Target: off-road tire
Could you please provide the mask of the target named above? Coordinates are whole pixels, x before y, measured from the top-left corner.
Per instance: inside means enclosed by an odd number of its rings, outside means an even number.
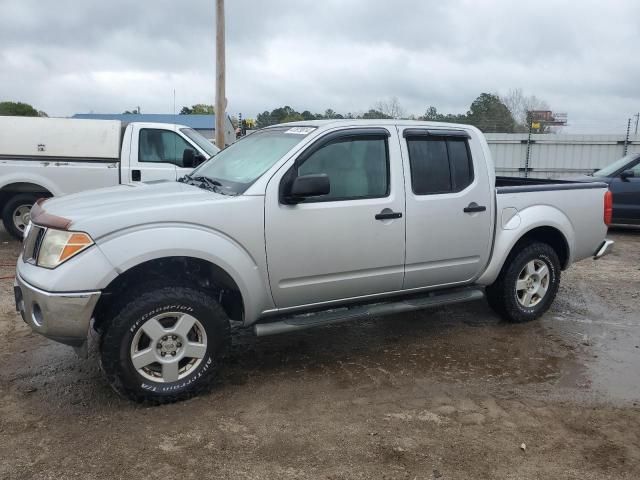
[[[2,209],[2,219],[5,230],[16,239],[22,240],[23,235],[23,231],[17,228],[14,223],[14,213],[16,209],[22,205],[32,205],[44,195],[40,195],[29,193],[20,193],[9,198],[4,205]]]
[[[156,287],[142,294],[132,293],[125,299],[118,303],[118,307],[112,311],[112,317],[105,320],[100,343],[100,365],[111,387],[118,393],[134,401],[155,404],[169,403],[189,398],[208,389],[216,378],[219,360],[230,340],[230,322],[223,309],[212,296],[194,288],[183,286]],[[130,354],[131,345],[137,332],[147,320],[164,312],[184,312],[198,319],[206,332],[207,341],[206,352],[201,362],[187,377],[171,383],[154,382],[142,376],[133,365]]]
[[[530,242],[517,247],[508,257],[496,281],[486,288],[486,295],[489,305],[505,320],[515,323],[521,323],[533,320],[541,316],[549,309],[555,298],[559,287],[561,269],[558,255],[550,245],[540,242]],[[536,306],[527,308],[519,302],[516,290],[516,285],[519,275],[528,263],[535,260],[544,262],[549,270],[549,284],[546,293]]]

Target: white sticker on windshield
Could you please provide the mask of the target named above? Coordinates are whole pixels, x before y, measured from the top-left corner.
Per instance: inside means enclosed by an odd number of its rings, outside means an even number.
[[[284,132],[290,134],[295,134],[306,135],[310,133],[314,130],[314,127],[293,127],[288,130]]]

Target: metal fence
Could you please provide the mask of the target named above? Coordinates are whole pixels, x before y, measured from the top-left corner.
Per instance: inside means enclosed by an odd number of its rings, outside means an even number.
[[[532,135],[529,147],[529,160],[527,169],[527,134],[511,134],[489,133],[485,135],[492,153],[497,175],[526,176],[542,178],[561,178],[581,174],[590,173],[603,167],[624,156],[626,135],[584,135],[538,134]],[[627,145],[627,153],[640,152],[640,135],[630,135]]]

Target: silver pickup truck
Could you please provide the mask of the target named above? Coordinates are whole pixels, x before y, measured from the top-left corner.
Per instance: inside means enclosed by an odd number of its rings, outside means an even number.
[[[17,269],[15,292],[17,308],[34,331],[85,351],[90,327],[99,332],[101,365],[109,382],[119,392],[137,401],[167,402],[190,396],[206,388],[213,380],[221,351],[230,339],[231,326],[252,327],[258,336],[295,331],[324,324],[486,298],[495,311],[507,321],[522,322],[537,318],[549,309],[558,289],[561,271],[573,262],[606,254],[614,243],[604,238],[611,215],[611,196],[605,183],[582,183],[495,177],[489,150],[481,132],[472,126],[408,121],[349,121],[298,122],[263,129],[237,142],[181,180],[120,186],[49,199],[34,206]]]

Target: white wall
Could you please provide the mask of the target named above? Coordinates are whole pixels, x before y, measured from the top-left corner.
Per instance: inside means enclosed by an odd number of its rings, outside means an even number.
[[[550,134],[536,134],[531,136],[533,142],[530,147],[529,176],[533,177],[554,178],[559,178],[584,173],[590,173],[609,164],[623,156],[625,135],[572,135]],[[485,134],[491,150],[498,175],[506,175],[515,176],[524,175],[528,134]],[[627,153],[640,152],[640,135],[631,135]]]

